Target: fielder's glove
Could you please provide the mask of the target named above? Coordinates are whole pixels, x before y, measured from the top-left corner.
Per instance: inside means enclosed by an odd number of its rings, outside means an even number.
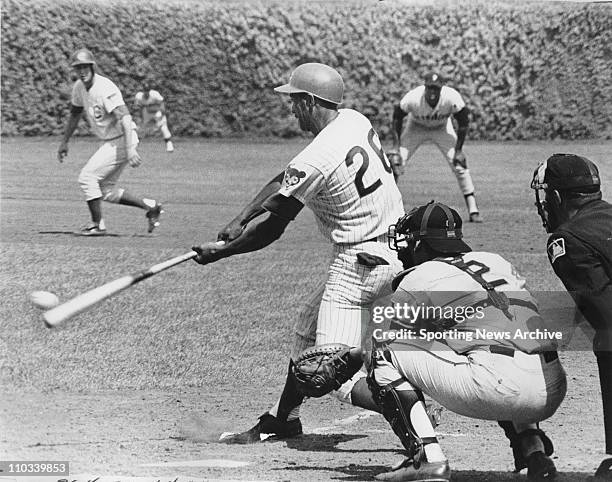
[[[351,347],[338,343],[331,343],[315,346],[305,350],[292,362],[292,368],[298,390],[305,396],[317,398],[336,390],[358,372],[362,365],[362,359],[353,359],[350,354]]]

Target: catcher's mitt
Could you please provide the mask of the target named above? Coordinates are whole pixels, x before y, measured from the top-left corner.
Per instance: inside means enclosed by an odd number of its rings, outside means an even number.
[[[352,360],[350,356],[351,347],[338,343],[331,343],[316,346],[306,349],[293,361],[292,368],[298,390],[306,397],[321,397],[337,389],[351,378],[354,374],[358,372],[362,364],[361,360]]]

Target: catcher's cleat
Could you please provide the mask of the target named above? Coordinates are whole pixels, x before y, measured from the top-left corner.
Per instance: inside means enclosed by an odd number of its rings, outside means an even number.
[[[474,212],[469,214],[469,222],[478,223],[482,223],[483,221],[483,220],[479,212]]]
[[[597,482],[612,481],[612,457],[607,459],[603,460],[593,476],[589,480],[593,482]]]
[[[82,236],[105,236],[107,233],[106,229],[102,228],[100,228],[98,224],[93,223],[89,225],[81,229],[82,230],[78,233]]]
[[[259,422],[249,430],[245,432],[223,436],[219,439],[219,442],[230,444],[249,444],[256,443],[267,440],[276,440],[290,438],[303,434],[301,422],[298,418],[290,421],[282,421],[266,412],[259,418]]]
[[[146,216],[148,223],[148,233],[152,233],[154,229],[160,225],[160,221],[159,220],[162,213],[164,213],[163,209],[161,204],[156,203],[155,207],[152,208],[147,211]]]
[[[541,451],[538,451],[531,454],[527,457],[527,466],[528,470],[527,475],[528,479],[537,481],[544,480],[553,480],[556,476],[556,468],[551,458]]]
[[[447,482],[450,480],[451,472],[448,461],[434,462],[421,461],[416,468],[412,459],[405,459],[402,463],[395,467],[389,472],[383,473],[374,477],[378,480],[404,482],[408,481],[417,482]]]

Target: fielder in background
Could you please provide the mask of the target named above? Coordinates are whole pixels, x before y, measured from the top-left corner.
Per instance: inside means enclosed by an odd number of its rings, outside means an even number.
[[[602,200],[599,172],[595,164],[583,157],[571,154],[554,154],[536,169],[531,186],[535,191],[537,208],[546,230],[550,235],[547,245],[548,258],[555,272],[575,301],[577,308],[595,331],[593,347],[598,365],[603,407],[605,438],[605,453],[612,456],[612,205]],[[595,480],[612,480],[612,458],[605,458],[595,472]]]
[[[147,87],[135,95],[134,106],[140,117],[139,129],[143,137],[151,135],[158,131],[161,132],[166,145],[166,152],[174,152],[174,147],[171,138],[172,136],[168,126],[164,99],[160,93],[156,90]]]
[[[62,141],[58,149],[58,159],[61,164],[68,153],[68,143],[83,114],[87,120],[92,131],[103,143],[81,170],[78,180],[85,194],[91,217],[91,223],[81,230],[81,234],[87,236],[101,236],[106,234],[106,228],[102,213],[102,201],[137,207],[145,210],[149,233],[159,226],[159,220],[163,207],[153,199],[134,196],[122,188],[115,187],[117,182],[126,165],[137,167],[141,164],[141,158],[137,151],[139,141],[135,129],[135,125],[118,87],[109,79],[95,72],[96,63],[93,55],[88,49],[80,49],[73,54],[71,65],[76,71],[79,78],[74,84],[71,96],[71,112]]]
[[[275,91],[290,96],[293,112],[302,130],[315,136],[312,142],[290,161],[285,170],[272,179],[242,211],[239,215],[220,231],[217,239],[227,241],[224,247],[212,242],[193,248],[198,254],[196,261],[204,265],[232,255],[261,249],[278,239],[288,225],[306,205],[313,211],[320,231],[333,247],[327,280],[321,283],[310,296],[300,314],[295,328],[296,336],[292,356],[296,356],[306,348],[314,345],[338,342],[352,346],[361,345],[362,328],[369,318],[369,309],[373,301],[391,292],[391,281],[402,266],[386,242],[387,226],[403,213],[403,203],[390,166],[377,135],[368,119],[355,110],[337,108],[342,101],[344,89],[343,79],[334,68],[319,63],[307,63],[299,66],[292,72],[288,84],[277,87]],[[259,442],[265,434],[281,437],[290,437],[303,433],[298,411],[305,397],[297,389],[290,361],[285,387],[278,402],[260,417],[259,421],[252,429],[225,439],[226,443],[246,443]],[[360,406],[359,394],[368,392],[364,372],[360,371],[334,393],[340,400]],[[267,218],[245,230],[252,220],[267,212]]]
[[[448,162],[456,177],[467,206],[470,222],[481,223],[482,219],[475,200],[474,189],[463,148],[469,125],[469,112],[461,95],[454,89],[446,85],[442,77],[436,73],[430,73],[425,76],[424,84],[408,92],[393,109],[392,128],[394,136],[394,145],[390,157],[396,179],[403,173],[405,164],[423,143],[430,142],[435,144]],[[457,121],[457,132],[456,133],[451,116]],[[404,117],[408,118],[404,126]]]
[[[367,359],[369,384],[373,396],[407,452],[407,458],[390,472],[377,476],[378,480],[437,481],[450,480],[450,468],[425,409],[423,393],[448,409],[466,417],[498,421],[511,443],[517,472],[527,467],[530,480],[554,478],[556,470],[550,456],[554,450],[551,442],[537,424],[553,415],[563,400],[566,392],[566,375],[559,361],[554,340],[523,338],[523,334],[546,329],[534,299],[525,286],[525,281],[510,263],[496,253],[474,252],[462,239],[462,221],[458,213],[446,205],[432,202],[411,211],[389,228],[389,241],[405,268],[393,281],[394,293],[380,308],[373,311],[373,349]],[[392,308],[390,316],[375,318],[386,308]],[[421,308],[416,316],[409,315],[411,308]],[[495,336],[479,336],[478,329]],[[398,336],[409,332],[414,338]]]

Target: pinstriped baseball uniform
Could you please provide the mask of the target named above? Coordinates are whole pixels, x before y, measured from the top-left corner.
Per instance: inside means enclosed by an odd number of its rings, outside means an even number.
[[[320,132],[309,145],[292,160],[286,169],[280,194],[296,198],[314,212],[320,232],[334,245],[327,280],[318,287],[309,299],[296,324],[297,337],[293,355],[314,344],[341,342],[353,346],[359,345],[367,323],[361,323],[369,318],[369,307],[374,300],[390,292],[392,277],[402,269],[394,251],[388,248],[386,241],[387,227],[404,214],[402,199],[377,135],[368,119],[354,110],[340,109],[337,117]],[[366,252],[384,259],[388,263],[372,267],[359,264],[357,258],[358,252]]]
[[[506,294],[509,304],[504,306],[508,313],[494,306],[482,285],[463,269],[439,260],[428,261],[400,275],[397,289],[390,299],[390,305],[453,308],[456,314],[458,308],[473,307],[472,316],[436,318],[437,315],[391,317],[378,326],[386,325],[383,331],[414,327],[415,339],[398,339],[389,343],[392,360],[376,360],[377,367],[374,372],[378,383],[384,385],[403,377],[411,384],[450,410],[469,417],[492,420],[509,420],[525,427],[550,417],[562,402],[566,389],[566,376],[556,354],[556,341],[544,338],[535,339],[516,333],[532,333],[546,328],[531,294],[525,288],[525,281],[508,261],[496,254],[485,252],[470,252],[460,256],[470,272],[481,272],[485,281],[494,285],[502,281],[494,290]],[[420,334],[421,325],[429,332],[447,333],[447,337],[434,340],[426,340]],[[376,339],[381,339],[382,332],[374,333]]]
[[[457,137],[452,121],[451,116],[465,107],[465,103],[460,94],[453,88],[446,86],[442,86],[438,103],[433,109],[425,98],[425,86],[421,85],[405,94],[399,104],[400,108],[409,115],[401,135],[400,142],[400,154],[406,163],[424,142],[432,142],[437,146],[444,156],[455,174],[463,195],[474,193],[474,187],[468,169],[453,165],[454,150]]]
[[[120,106],[125,105],[121,92],[111,80],[98,74],[94,74],[94,79],[91,87],[88,91],[81,80],[76,81],[73,87],[71,101],[73,105],[82,107],[91,129],[96,136],[104,142],[83,167],[79,176],[79,182],[87,200],[97,199],[102,197],[110,201],[116,200],[106,198],[112,194],[114,186],[128,161],[122,127],[112,111]],[[138,138],[134,129],[131,133],[134,137],[134,144],[138,145]]]

